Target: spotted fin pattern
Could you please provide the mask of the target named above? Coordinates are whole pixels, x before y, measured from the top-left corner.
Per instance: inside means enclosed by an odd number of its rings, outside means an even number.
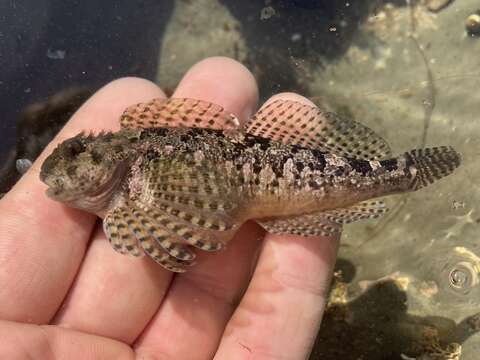
[[[353,205],[349,207],[345,208],[339,208],[331,210],[324,212],[325,216],[330,220],[336,223],[341,224],[346,224],[360,220],[377,218],[388,212],[388,208],[386,208],[385,203],[381,201],[365,201]]]
[[[168,215],[163,215],[163,222],[159,223],[159,219],[152,217],[152,210],[148,209],[143,209],[139,207],[133,207],[132,212],[133,215],[137,221],[138,227],[132,229],[140,243],[146,238],[151,237],[156,241],[161,248],[171,256],[180,260],[187,261],[191,261],[195,258],[195,254],[189,250],[187,246],[181,244],[181,239],[176,236],[169,228],[164,226],[168,219]]]
[[[115,208],[106,215],[103,222],[104,230],[108,238],[114,249],[122,253],[130,253],[137,256],[144,253],[148,254],[153,260],[168,270],[176,272],[185,272],[184,267],[192,265],[195,257],[194,253],[188,249],[187,245],[180,243],[181,239],[173,232],[159,224],[150,220],[147,213],[129,203]]]
[[[223,247],[223,243],[214,237],[211,232],[206,231],[176,217],[155,208],[140,205],[134,212],[137,217],[148,230],[150,234],[161,246],[165,250],[172,256],[187,261],[193,260],[194,254],[184,246],[180,246],[180,243],[191,245],[205,251],[215,251],[219,250]]]
[[[270,233],[279,234],[288,234],[304,236],[330,236],[339,235],[342,230],[341,224],[333,222],[323,213],[315,213],[279,219],[261,220],[256,221],[266,230]]]
[[[168,160],[164,159],[154,159],[150,161],[145,183],[145,187],[142,192],[143,202],[148,203],[148,199],[153,198],[157,208],[162,211],[185,222],[208,230],[223,231],[229,230],[237,225],[234,217],[229,215],[238,205],[239,200],[238,187],[231,183],[228,177],[224,175],[218,166],[201,161],[196,163],[185,159],[181,160],[177,158]]]
[[[269,232],[279,234],[291,234],[305,236],[332,236],[341,234],[343,224],[347,224],[358,220],[378,218],[389,210],[385,206],[382,201],[364,201],[346,208],[340,208],[317,213],[307,214],[288,218],[265,220],[257,220],[257,222]]]
[[[416,170],[416,175],[412,184],[411,185],[411,190],[417,190],[430,184],[431,184],[437,180],[446,176],[453,172],[461,163],[461,155],[451,147],[447,146],[440,146],[442,147],[437,147],[413,150],[404,154],[408,166],[413,166]]]
[[[105,231],[112,245],[120,250],[129,249],[134,245],[137,252],[139,247],[155,261],[171,271],[182,272],[186,266],[192,264],[195,257],[193,247],[206,251],[217,251],[223,248],[225,241],[240,224],[234,214],[239,202],[238,186],[234,186],[221,167],[190,155],[183,157],[177,154],[173,157],[154,158],[145,165],[141,191],[138,198],[129,200],[123,205],[111,210],[104,219]]]
[[[290,100],[276,100],[261,108],[246,125],[246,131],[250,134],[279,141],[285,144],[294,144],[335,154],[343,157],[367,160],[377,160],[388,158],[391,154],[389,146],[382,138],[367,127],[352,120],[344,119],[333,113],[320,110],[321,109]]]
[[[240,129],[240,122],[236,116],[225,111],[223,107],[206,101],[184,98],[157,99],[158,98],[146,103],[140,103],[129,107],[125,110],[120,119],[121,128],[141,128],[174,127],[203,128],[230,131],[234,131]]]
[[[140,256],[143,254],[140,249],[136,238],[129,228],[129,222],[131,222],[131,216],[127,208],[117,207],[108,213],[103,220],[104,231],[114,250],[122,254],[129,254],[135,256]]]

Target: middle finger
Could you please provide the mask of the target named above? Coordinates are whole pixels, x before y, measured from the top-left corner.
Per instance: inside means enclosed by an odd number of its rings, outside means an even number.
[[[225,326],[233,310],[249,280],[254,255],[261,243],[258,239],[263,237],[263,231],[252,222],[241,228],[225,250],[216,254],[198,253],[197,264],[185,273],[175,277],[167,297],[160,307],[159,311],[136,345],[138,354],[149,355],[161,354],[167,358],[192,359],[207,359],[213,356]],[[174,96],[197,98],[215,103],[234,113],[244,123],[253,112],[257,99],[257,90],[254,78],[242,64],[226,58],[210,58],[195,65],[183,79]]]
[[[167,290],[171,279],[171,274],[163,270],[147,259],[130,258],[114,251],[106,239],[100,224],[97,224],[90,244],[74,283],[61,309],[54,319],[52,323],[89,333],[117,339],[124,342],[131,343],[143,329],[154,313]],[[166,97],[158,87],[153,91],[153,84],[143,80],[134,80],[149,85],[138,86],[132,103],[149,100],[153,97]],[[102,91],[115,92],[114,96],[125,98],[132,97],[131,92],[133,88],[132,79],[127,79],[116,80],[116,87],[107,85]],[[95,115],[102,119],[102,112]],[[95,94],[92,100],[97,99]]]

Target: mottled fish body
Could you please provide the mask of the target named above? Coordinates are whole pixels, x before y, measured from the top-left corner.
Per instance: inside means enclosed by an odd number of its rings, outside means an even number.
[[[332,113],[291,101],[276,101],[261,109],[242,130],[236,118],[217,105],[190,99],[169,99],[136,105],[126,110],[121,119],[123,129],[118,132],[95,135],[79,135],[60,144],[42,166],[41,179],[50,187],[47,192],[52,198],[104,217],[104,230],[116,251],[137,256],[146,253],[167,269],[180,272],[193,263],[194,256],[193,247],[209,251],[221,249],[241,224],[250,219],[255,220],[269,232],[305,235],[338,235],[344,223],[381,216],[387,210],[381,201],[369,200],[385,195],[417,190],[450,173],[460,164],[460,156],[450,146],[411,151],[397,157],[391,157],[388,145],[371,130],[353,121],[341,119]]]

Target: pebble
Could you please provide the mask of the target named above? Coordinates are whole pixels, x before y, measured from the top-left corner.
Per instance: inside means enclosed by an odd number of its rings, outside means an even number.
[[[32,162],[30,160],[25,158],[26,159],[17,159],[16,162],[16,169],[18,172],[19,173],[23,175],[25,173],[26,173],[28,169],[32,166]]]
[[[480,35],[480,16],[478,13],[474,13],[467,17],[466,24],[465,24],[468,34],[472,36],[476,36]]]

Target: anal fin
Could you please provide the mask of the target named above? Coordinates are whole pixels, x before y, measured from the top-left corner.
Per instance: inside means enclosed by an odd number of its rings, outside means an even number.
[[[256,220],[264,229],[271,233],[278,234],[288,234],[304,236],[330,236],[339,235],[342,230],[342,226],[329,220],[325,215],[326,214],[320,212],[320,213],[307,214],[293,217],[262,220]]]
[[[382,201],[364,201],[345,208],[339,208],[325,211],[282,218],[260,220],[256,220],[264,229],[271,233],[280,234],[291,234],[305,236],[335,236],[341,233],[343,224],[347,224],[359,220],[377,218],[388,211],[385,205]]]
[[[357,203],[348,207],[329,210],[324,212],[325,215],[329,220],[339,224],[346,224],[357,221],[367,219],[374,219],[379,217],[386,213],[390,209],[388,209],[383,201],[375,200],[365,201]]]

